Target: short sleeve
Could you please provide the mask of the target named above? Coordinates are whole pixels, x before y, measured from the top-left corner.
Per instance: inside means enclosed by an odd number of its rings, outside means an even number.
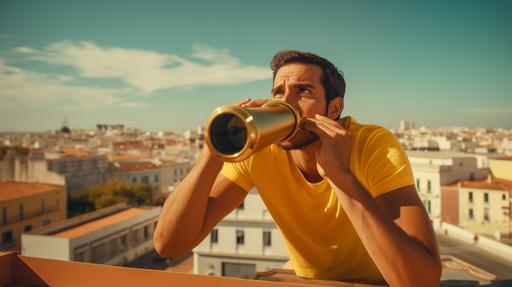
[[[410,185],[414,185],[414,178],[408,158],[398,141],[392,133],[382,127],[378,127],[368,138],[365,144],[361,165],[365,173],[364,176],[368,186],[368,191],[375,197],[393,190]]]
[[[240,162],[231,163],[225,162],[222,169],[220,173],[225,177],[233,182],[248,192],[252,189],[254,185],[250,175],[250,158]]]

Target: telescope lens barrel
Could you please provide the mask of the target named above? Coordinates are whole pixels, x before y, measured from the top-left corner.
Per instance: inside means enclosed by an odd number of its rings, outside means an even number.
[[[242,151],[247,141],[247,129],[246,127],[240,118],[233,114],[223,114],[214,119],[211,124],[210,133],[211,142],[217,151],[223,154],[234,154]]]
[[[302,116],[300,112],[290,104],[284,101],[274,100],[276,101],[270,101],[260,107],[241,107],[234,105],[223,106],[216,108],[210,116],[208,120],[205,137],[206,142],[213,153],[215,155],[224,161],[231,162],[241,161],[247,158],[255,152],[267,146],[293,137],[298,130]]]

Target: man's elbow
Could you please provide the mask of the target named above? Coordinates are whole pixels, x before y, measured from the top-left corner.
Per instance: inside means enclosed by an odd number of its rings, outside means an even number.
[[[173,243],[172,240],[166,240],[162,238],[162,237],[155,233],[153,237],[153,243],[155,251],[160,255],[169,258],[177,258],[185,256],[189,251],[190,253],[190,248],[185,247],[178,244]]]

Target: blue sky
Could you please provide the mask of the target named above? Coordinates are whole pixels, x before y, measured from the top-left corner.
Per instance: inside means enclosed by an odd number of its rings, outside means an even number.
[[[63,120],[67,119],[71,128],[94,128],[97,123],[121,124],[149,130],[185,130],[203,124],[210,112],[217,106],[246,98],[262,98],[270,96],[271,76],[268,64],[274,53],[282,49],[297,49],[315,52],[331,60],[345,74],[347,85],[344,114],[353,116],[361,122],[396,128],[400,120],[414,120],[418,126],[455,126],[512,127],[512,32],[512,1],[506,1],[343,1],[294,1],[0,1],[0,131],[42,131],[59,128]]]

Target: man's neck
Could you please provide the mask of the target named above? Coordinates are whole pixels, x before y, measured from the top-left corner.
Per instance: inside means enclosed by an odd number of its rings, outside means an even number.
[[[302,173],[305,179],[312,183],[320,182],[323,178],[318,172],[316,163],[316,152],[317,148],[320,143],[321,142],[317,141],[301,149],[293,150],[288,151],[289,155],[293,162],[299,169]]]

